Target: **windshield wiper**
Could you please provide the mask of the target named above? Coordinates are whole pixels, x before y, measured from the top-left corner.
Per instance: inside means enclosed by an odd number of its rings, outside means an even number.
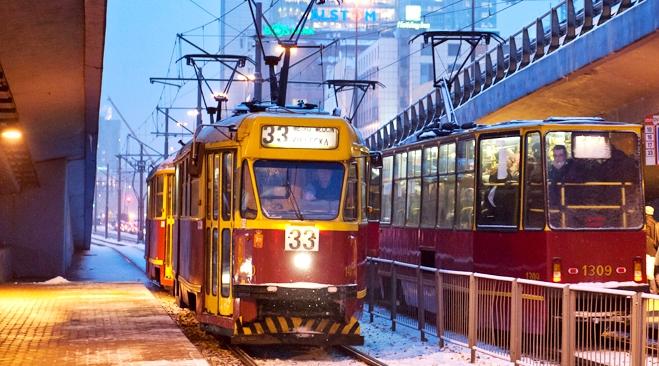
[[[290,174],[290,170],[288,169],[287,168],[286,180],[285,185],[288,195],[297,218],[303,221],[304,219],[294,194],[291,187],[289,178]]]

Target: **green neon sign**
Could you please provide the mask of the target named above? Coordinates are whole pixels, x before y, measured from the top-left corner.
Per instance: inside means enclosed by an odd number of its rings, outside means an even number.
[[[272,25],[272,29],[267,26],[263,28],[263,35],[268,36],[287,36],[292,34],[293,30],[290,26],[280,23],[276,23]],[[314,29],[306,27],[302,29],[301,35],[312,35],[316,33]]]

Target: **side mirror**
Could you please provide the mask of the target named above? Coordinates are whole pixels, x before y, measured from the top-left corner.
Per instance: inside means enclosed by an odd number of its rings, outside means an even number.
[[[372,168],[382,168],[383,162],[382,156],[381,152],[371,152],[369,155],[370,160],[370,164]]]

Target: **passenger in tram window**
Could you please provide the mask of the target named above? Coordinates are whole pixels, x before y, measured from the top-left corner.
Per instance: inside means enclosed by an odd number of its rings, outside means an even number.
[[[489,190],[485,198],[484,206],[482,205],[484,212],[480,213],[485,217],[485,223],[493,225],[516,225],[517,197],[519,178],[519,154],[509,149],[506,154],[506,174],[505,178],[500,178],[498,174],[498,169],[493,169],[488,181],[493,185]]]
[[[550,184],[549,189],[549,202],[550,206],[559,206],[561,203],[561,191],[558,185],[565,182],[571,174],[573,164],[573,160],[568,158],[568,154],[565,145],[556,144],[552,149],[553,159],[550,166],[549,166],[547,178]]]
[[[303,193],[303,199],[308,201],[313,200],[336,200],[340,199],[340,191],[342,184],[339,172],[328,169],[320,169],[315,172],[315,176],[311,182],[305,186]]]

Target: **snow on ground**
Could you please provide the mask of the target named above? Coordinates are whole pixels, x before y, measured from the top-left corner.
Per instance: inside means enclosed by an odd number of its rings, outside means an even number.
[[[471,365],[469,349],[448,343],[444,348],[439,348],[437,337],[426,335],[428,341],[422,342],[418,331],[398,324],[395,333],[390,330],[391,324],[389,320],[377,317],[370,324],[368,313],[364,312],[361,322],[361,328],[362,334],[365,338],[365,345],[356,348],[376,358],[389,365],[408,365],[421,366],[444,365],[452,366],[463,365]],[[485,355],[477,353],[477,360],[476,365],[510,365],[512,363]]]
[[[59,284],[67,284],[71,282],[66,279],[66,278],[59,276],[53,278],[42,282],[38,282],[38,284],[50,285]]]

